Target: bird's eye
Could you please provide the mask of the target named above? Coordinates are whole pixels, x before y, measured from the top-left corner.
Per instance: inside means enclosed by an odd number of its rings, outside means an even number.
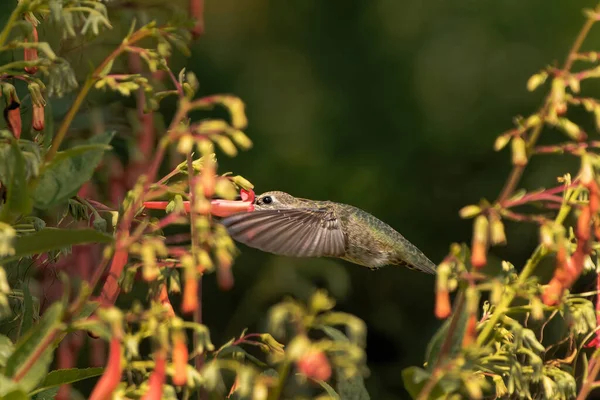
[[[268,196],[267,196],[263,198],[262,201],[265,204],[271,204],[273,200],[272,201],[272,197]]]

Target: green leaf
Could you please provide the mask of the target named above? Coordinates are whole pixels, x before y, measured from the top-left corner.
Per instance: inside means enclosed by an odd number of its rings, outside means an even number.
[[[343,399],[346,400],[346,398],[340,397],[336,391],[326,382],[321,380],[315,380],[327,393],[332,399],[337,400]]]
[[[9,222],[14,215],[30,213],[32,205],[28,192],[26,166],[24,157],[20,150],[16,141],[12,140],[9,146],[3,146],[0,151],[0,180],[7,189],[6,198],[6,202],[2,208],[0,215],[0,221]]]
[[[5,400],[5,399],[18,400],[27,400],[28,398],[25,391],[22,389],[20,384],[0,374],[0,399]]]
[[[235,345],[229,345],[223,348],[218,355],[219,358],[223,358],[229,355],[234,359],[238,359],[241,357],[250,361],[254,363],[260,367],[265,367],[268,365],[263,362],[254,356],[248,353],[246,350],[239,346]]]
[[[404,384],[405,388],[413,399],[417,398],[417,397],[430,377],[429,372],[417,367],[410,367],[402,370],[402,377]],[[428,398],[434,398],[432,395]]]
[[[102,159],[107,146],[114,136],[115,132],[106,132],[106,133],[92,137],[86,145],[78,146],[60,153],[56,157],[47,167],[43,172],[38,182],[33,195],[35,206],[40,209],[46,209],[63,202],[74,196],[82,185],[91,179],[96,168]]]
[[[345,400],[369,400],[370,396],[365,386],[363,377],[358,374],[348,377],[347,378],[341,368],[335,368],[336,379],[337,383],[336,387],[339,394],[339,397]],[[326,333],[326,335],[335,341],[350,342],[346,335],[339,330],[330,326],[323,325],[318,327]]]
[[[85,368],[81,369],[77,368],[65,369],[61,369],[50,372],[36,390],[29,394],[37,394],[54,387],[57,387],[63,384],[69,384],[100,375],[104,372],[104,368],[101,368]]]
[[[20,331],[21,335],[29,331],[33,323],[33,299],[28,287],[28,285],[24,282],[22,286],[23,288],[24,304],[24,308],[22,318]]]
[[[14,346],[12,342],[7,336],[1,335],[0,336],[0,367],[4,367],[6,364],[6,362],[12,353],[14,349]]]
[[[68,229],[46,228],[29,235],[20,236],[15,239],[15,254],[9,257],[3,258],[0,262],[5,263],[17,260],[22,257],[60,249],[69,246],[88,243],[111,243],[114,237],[92,229]]]
[[[30,397],[34,400],[54,400],[58,392],[59,388],[60,387],[55,387],[48,389],[38,393]]]
[[[17,343],[15,350],[6,362],[6,367],[4,372],[6,376],[13,377],[27,364],[40,345],[52,335],[54,331],[60,327],[63,310],[63,303],[57,302],[48,308],[42,317],[39,324],[35,325],[30,331],[25,333]],[[53,343],[47,346],[27,372],[19,381],[20,385],[27,390],[32,390],[45,376],[52,359],[54,347]]]
[[[447,357],[451,357],[460,351],[468,317],[468,314],[464,308],[465,301],[462,301],[463,305],[460,310],[456,309],[453,311],[452,318],[447,319],[444,323],[431,339],[427,347],[426,353],[427,369],[431,371],[435,366],[442,346],[446,338],[453,318],[456,318],[458,312],[459,314],[456,323],[456,327],[450,340],[450,346],[448,352]]]

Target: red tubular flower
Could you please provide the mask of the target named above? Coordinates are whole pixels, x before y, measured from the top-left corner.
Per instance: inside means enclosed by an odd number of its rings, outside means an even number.
[[[173,383],[178,386],[184,386],[187,382],[188,349],[185,338],[185,334],[182,332],[178,332],[173,335],[173,343],[172,358],[174,366]]]
[[[467,322],[464,335],[463,337],[462,346],[466,347],[472,344],[475,340],[477,333],[476,328],[477,322],[477,318],[475,313],[470,313]]]
[[[20,103],[14,100],[4,109],[4,116],[8,126],[15,138],[19,139],[21,134],[22,126],[20,111]]]
[[[175,313],[169,298],[166,286],[166,284],[163,284],[161,288],[158,295],[158,300],[165,308],[170,316],[175,316]]]
[[[204,0],[189,0],[189,4],[190,14],[195,21],[195,24],[191,31],[192,35],[196,38],[203,34],[204,30]]]
[[[448,317],[451,313],[451,307],[450,298],[448,290],[438,289],[436,293],[435,314],[438,319],[444,319]]]
[[[482,269],[487,263],[487,251],[489,235],[489,222],[486,216],[480,215],[475,219],[473,231],[471,262],[475,269]]]
[[[181,308],[183,313],[188,314],[196,311],[199,305],[198,302],[198,283],[194,276],[189,276],[192,274],[188,274],[185,280],[185,284],[183,294],[183,299]]]
[[[38,131],[42,131],[44,130],[45,122],[45,113],[44,106],[35,104],[33,106],[32,125],[34,130]]]
[[[210,202],[210,213],[215,216],[220,217],[226,217],[241,212],[249,212],[254,210],[254,206],[252,202],[246,201],[236,201],[216,199]],[[148,209],[157,209],[164,210],[169,203],[166,201],[148,201],[143,203],[144,207]],[[190,212],[190,205],[189,201],[183,201],[185,212]]]
[[[24,48],[24,61],[34,61],[38,60],[38,55],[37,48]],[[33,43],[38,43],[38,34],[36,26],[32,26],[32,33]],[[34,66],[26,67],[24,69],[27,73],[31,74],[35,74],[37,72],[38,68]],[[27,39],[24,40],[27,42]]]
[[[101,304],[107,306],[113,305],[120,291],[120,287],[118,281],[124,268],[128,261],[129,252],[124,248],[117,248],[113,258],[109,272],[99,297]],[[126,239],[129,232],[125,232],[122,239]],[[117,243],[120,241],[117,234]]]
[[[331,376],[332,370],[329,361],[323,352],[318,350],[311,350],[306,353],[296,362],[298,370],[307,377],[316,380],[327,381]]]
[[[155,367],[149,378],[149,389],[147,393],[142,397],[142,400],[160,400],[162,396],[163,389],[163,385],[165,381],[165,372],[166,358],[164,350],[160,350],[156,353],[155,360]]]
[[[102,376],[94,388],[90,396],[89,400],[103,400],[110,399],[114,391],[120,382],[122,372],[121,361],[121,344],[119,338],[113,337],[110,343],[110,349],[109,356],[106,368]]]
[[[579,216],[577,224],[577,228],[576,235],[579,241],[583,241],[585,242],[589,241],[590,237],[591,229],[591,207],[583,207]]]

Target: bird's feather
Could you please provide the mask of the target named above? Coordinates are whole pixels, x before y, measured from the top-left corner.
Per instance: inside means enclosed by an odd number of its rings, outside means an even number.
[[[221,221],[232,237],[237,241],[260,250],[280,255],[302,257],[317,257],[326,256],[339,257],[345,254],[345,237],[338,220],[333,212],[323,208],[303,208],[298,209],[275,209],[238,213],[226,218]]]

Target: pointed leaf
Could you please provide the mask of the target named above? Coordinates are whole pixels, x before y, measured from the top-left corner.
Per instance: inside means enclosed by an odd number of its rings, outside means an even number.
[[[94,136],[89,140],[87,145],[75,147],[59,154],[44,170],[38,182],[33,195],[36,208],[45,209],[66,201],[71,197],[75,195],[79,189],[83,184],[91,179],[96,168],[102,159],[107,146],[114,136],[114,132],[108,132],[103,134]]]
[[[447,319],[437,332],[434,335],[428,345],[426,352],[427,368],[430,372],[434,367],[437,362],[440,351],[445,341],[450,325],[452,322],[453,318],[458,317],[452,338],[450,338],[450,345],[447,357],[451,357],[460,351],[468,317],[468,313],[465,311],[464,306],[465,302],[464,301],[461,310],[455,309],[452,318]],[[457,315],[458,311],[461,314]]]
[[[2,208],[0,215],[0,221],[9,222],[14,215],[30,213],[32,204],[28,192],[26,165],[24,157],[15,140],[11,140],[10,146],[3,146],[0,151],[0,180],[7,191],[6,196],[6,202]]]
[[[33,299],[28,286],[26,283],[23,283],[23,291],[24,301],[23,306],[24,306],[21,324],[20,334],[22,335],[29,331],[33,323]]]
[[[63,384],[69,384],[100,375],[104,372],[104,368],[98,368],[85,368],[81,369],[77,368],[63,369],[55,370],[49,373],[44,380],[32,394],[38,394],[51,388],[59,386]]]
[[[56,302],[46,310],[39,323],[21,337],[16,346],[15,350],[6,362],[6,367],[4,372],[6,376],[13,377],[27,364],[38,348],[60,325],[63,312],[63,304],[60,302]],[[27,372],[23,378],[19,380],[20,386],[28,390],[32,390],[46,376],[48,368],[51,362],[54,348],[54,343],[47,346]]]

